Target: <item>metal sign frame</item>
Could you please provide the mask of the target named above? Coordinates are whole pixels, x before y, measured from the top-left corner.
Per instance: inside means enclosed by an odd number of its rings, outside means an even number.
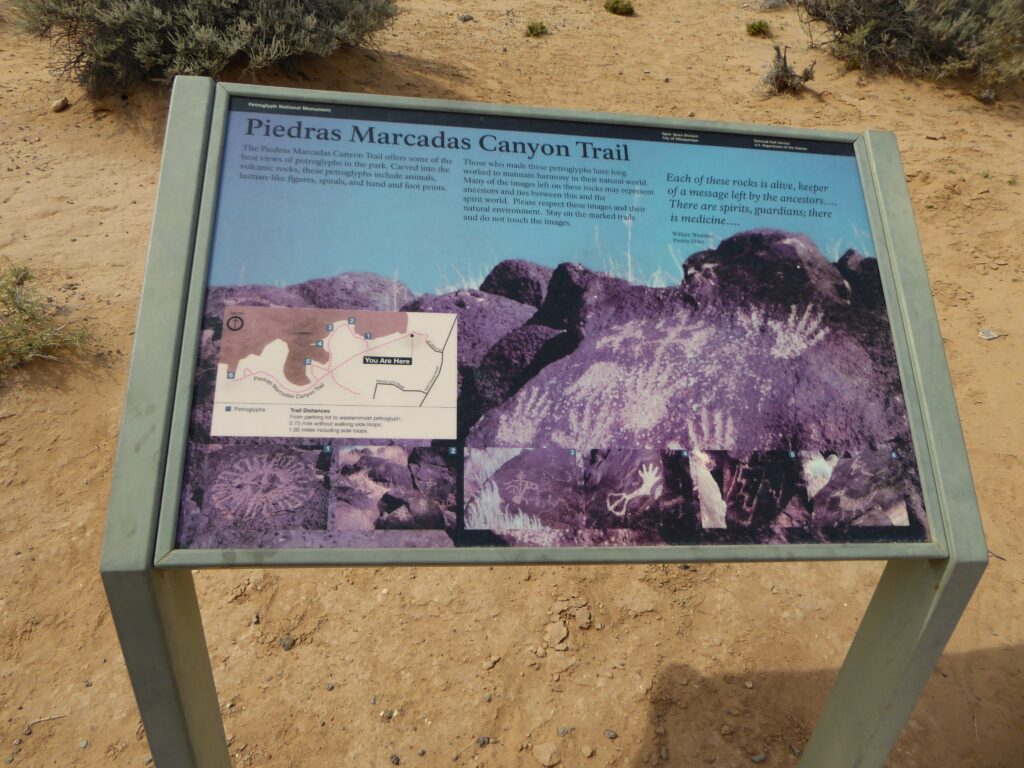
[[[229,759],[190,568],[202,567],[655,562],[841,560],[883,559],[889,561],[800,765],[805,766],[882,766],[987,565],[987,549],[935,311],[895,137],[887,132],[844,133],[518,107],[214,83],[206,78],[178,77],[172,94],[158,194],[105,533],[101,572],[139,706],[157,766],[229,766]],[[174,542],[188,419],[228,103],[232,96],[242,96],[717,131],[853,143],[856,152],[919,466],[932,542],[916,543],[649,546],[612,548],[543,548],[195,550],[175,549]]]

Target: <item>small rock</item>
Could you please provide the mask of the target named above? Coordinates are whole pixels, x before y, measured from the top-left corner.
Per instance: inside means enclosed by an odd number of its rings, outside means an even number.
[[[613,740],[617,739],[618,735],[616,731],[612,729],[606,729],[604,733],[607,739]]]
[[[663,746],[660,750],[659,756],[662,761],[667,761],[670,755],[668,747]]]
[[[330,683],[327,683],[325,687],[327,691],[333,691],[334,689],[334,684],[329,682]]]
[[[490,744],[490,738],[487,736],[480,736],[477,740],[478,746],[482,748]]]
[[[421,748],[417,751],[417,755],[421,757],[425,755],[426,754],[426,750]]]
[[[295,639],[291,636],[286,634],[279,638],[279,643],[284,651],[289,651],[293,648],[295,644]]]
[[[588,745],[581,746],[581,752],[585,758],[589,758],[593,756],[595,752],[594,748]]]
[[[988,341],[994,340],[1007,335],[989,328],[981,328],[978,333],[978,336],[982,339]]]
[[[483,698],[485,702],[490,703],[492,700],[492,694],[490,693],[486,693]]]
[[[144,765],[150,765],[153,763],[153,759],[151,756],[147,756],[143,761]]]
[[[589,629],[592,623],[592,615],[589,609],[590,608],[582,607],[575,612],[575,616],[577,625],[580,629]]]
[[[568,634],[568,630],[564,622],[560,621],[550,623],[545,631],[545,640],[549,645],[554,646],[564,641]]]
[[[460,22],[469,22],[474,20],[473,16],[469,14],[461,14],[457,17]]]
[[[32,727],[27,725],[23,730],[23,734],[24,736],[28,736],[32,734]]]
[[[754,688],[754,684],[753,682],[748,680],[744,682],[745,687],[749,690]]]
[[[14,763],[14,758],[10,756],[8,756],[4,761],[6,765],[10,765]]]
[[[58,113],[63,111],[68,108],[69,104],[69,100],[66,96],[62,96],[51,104],[51,111]]]
[[[563,642],[555,645],[554,650],[558,652],[564,652],[568,650],[568,645]]]
[[[86,739],[82,739],[79,743],[79,747],[82,749],[86,749],[90,746],[90,742]]]
[[[532,753],[534,757],[540,764],[546,768],[550,768],[557,765],[561,762],[561,757],[557,746],[551,743],[541,743],[533,746]]]
[[[765,762],[767,758],[766,754],[762,753],[757,753],[759,754],[754,755],[750,758],[752,763],[761,764]]]
[[[390,757],[390,762],[394,765],[398,765],[402,762],[401,761],[400,757],[396,754],[392,754]]]
[[[558,729],[558,733],[560,737],[565,737],[572,733],[575,728],[568,726],[560,726]]]
[[[976,98],[984,104],[989,105],[994,104],[996,100],[996,95],[994,90],[990,89],[984,89],[976,95]]]
[[[728,736],[733,735],[734,731],[732,727],[726,724],[721,726],[720,732],[722,736]]]
[[[490,658],[483,662],[482,667],[485,670],[489,670],[493,668],[501,660],[501,656],[495,655],[490,657]]]
[[[252,616],[250,621],[251,625],[258,625],[260,622],[260,615],[257,613]]]
[[[14,746],[20,746],[22,743],[22,739],[20,738],[15,738],[12,742]]]

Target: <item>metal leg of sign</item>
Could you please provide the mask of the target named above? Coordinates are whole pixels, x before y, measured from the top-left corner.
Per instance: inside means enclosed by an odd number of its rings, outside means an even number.
[[[103,580],[132,685],[156,768],[230,768],[230,761],[192,575],[188,570],[148,570],[141,571],[103,572]]]
[[[887,565],[802,758],[800,768],[882,768],[981,577],[985,563],[949,560],[893,560]]]

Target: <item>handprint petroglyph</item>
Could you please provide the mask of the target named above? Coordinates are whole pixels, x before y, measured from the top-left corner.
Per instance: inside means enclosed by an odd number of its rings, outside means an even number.
[[[812,304],[807,306],[802,315],[798,313],[798,306],[792,306],[788,318],[781,320],[768,319],[767,325],[775,337],[770,352],[771,356],[780,359],[792,359],[821,342],[828,333],[828,329],[822,327],[823,313],[819,311]]]
[[[661,495],[663,488],[660,468],[653,464],[643,464],[638,471],[641,482],[639,487],[628,493],[611,493],[607,495],[606,504],[608,511],[620,517],[625,515],[630,501],[639,498],[647,497],[653,499],[658,499]]]

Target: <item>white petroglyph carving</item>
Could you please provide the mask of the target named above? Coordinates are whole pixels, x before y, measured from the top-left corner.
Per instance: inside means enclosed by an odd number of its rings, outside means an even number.
[[[653,464],[643,464],[638,471],[641,482],[639,487],[628,493],[609,493],[606,502],[607,510],[620,517],[625,515],[629,502],[635,499],[645,497],[655,499],[660,498],[663,488],[660,468]]]
[[[775,337],[770,352],[771,356],[780,359],[792,359],[821,342],[828,333],[828,329],[822,327],[823,313],[819,311],[811,303],[800,316],[797,306],[792,306],[787,320],[768,320],[767,325]]]
[[[722,492],[711,472],[712,459],[704,450],[696,449],[691,451],[690,472],[699,503],[701,523],[704,528],[726,528],[726,504],[722,496]]]

